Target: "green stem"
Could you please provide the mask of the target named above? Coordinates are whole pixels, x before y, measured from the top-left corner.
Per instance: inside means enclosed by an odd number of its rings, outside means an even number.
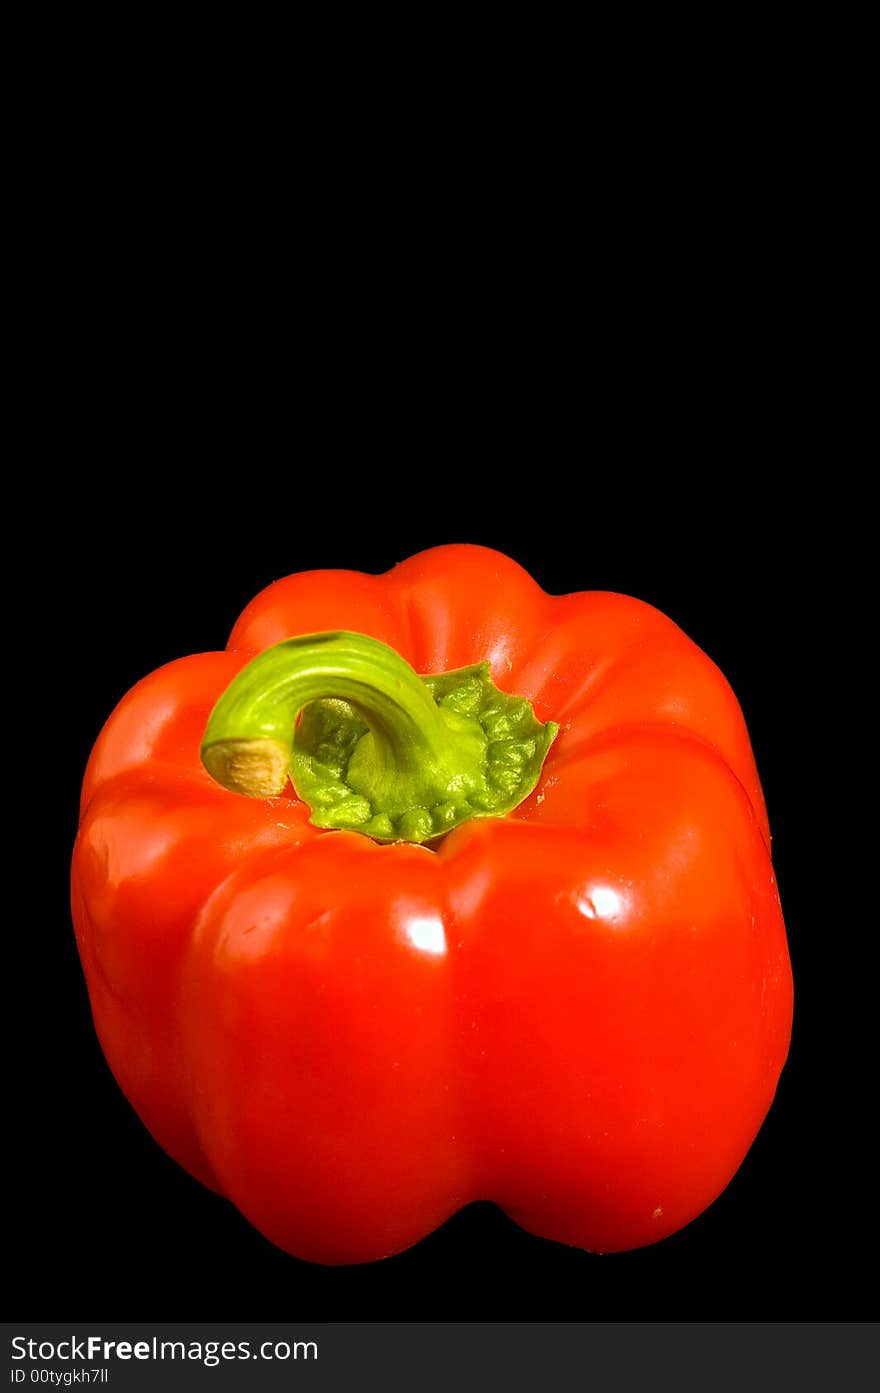
[[[422,680],[392,648],[364,635],[341,631],[289,639],[261,653],[241,671],[216,704],[203,737],[202,759],[211,776],[229,790],[259,798],[280,794],[290,773],[299,796],[311,806],[313,824],[329,828],[353,827],[381,840],[425,841],[474,816],[499,815],[517,805],[534,787],[557,726],[537,723],[526,700],[500,692],[490,680],[487,663]]]

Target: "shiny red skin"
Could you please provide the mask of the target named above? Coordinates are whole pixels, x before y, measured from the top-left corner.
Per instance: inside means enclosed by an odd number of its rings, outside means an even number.
[[[666,616],[634,598],[599,592],[549,597],[507,556],[475,546],[445,546],[415,556],[380,577],[341,571],[306,572],[275,582],[243,611],[226,652],[184,657],[145,677],[120,703],[100,734],[86,772],[72,878],[73,917],[98,1035],[116,1079],[157,1141],[196,1177],[224,1194],[272,1241],[297,1256],[332,1265],[377,1259],[410,1246],[471,1200],[492,1199],[528,1231],[578,1247],[607,1252],[654,1243],[692,1220],[723,1190],[741,1163],[770,1106],[790,1041],[792,982],[762,794],[740,708],[721,672]],[[535,792],[507,819],[477,819],[448,835],[437,848],[376,844],[353,832],[315,830],[295,795],[255,801],[222,790],[200,765],[199,742],[212,704],[253,652],[291,636],[342,627],[384,639],[425,675],[489,659],[495,682],[562,726]]]

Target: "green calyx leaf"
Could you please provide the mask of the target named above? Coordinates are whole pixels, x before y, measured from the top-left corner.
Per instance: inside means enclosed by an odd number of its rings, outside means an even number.
[[[426,842],[477,816],[501,816],[511,811],[536,787],[545,757],[559,728],[555,723],[540,724],[526,699],[508,694],[495,687],[485,663],[421,679],[447,732],[450,746],[459,753],[458,766],[445,780],[425,779],[423,791],[406,780],[411,799],[394,797],[394,789],[376,787],[374,764],[378,757],[377,744],[366,721],[347,700],[319,699],[306,707],[296,731],[291,760],[291,776],[298,796],[311,807],[311,823],[322,828],[351,828],[382,841]]]
[[[258,798],[280,794],[289,772],[298,796],[310,807],[312,824],[325,829],[354,829],[380,841],[428,842],[473,817],[505,815],[518,805],[536,786],[546,754],[559,729],[554,723],[540,724],[526,699],[501,692],[490,679],[488,662],[422,679],[392,648],[364,635],[339,630],[287,640],[259,654],[239,674],[219,699],[209,719],[202,745],[202,759],[211,776],[231,791]]]

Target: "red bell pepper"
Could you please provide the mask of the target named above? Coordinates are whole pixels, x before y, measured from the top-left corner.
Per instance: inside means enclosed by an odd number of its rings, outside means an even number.
[[[326,1263],[362,1262],[405,1249],[471,1200],[492,1199],[530,1232],[595,1251],[630,1249],[665,1237],[698,1215],[729,1183],[768,1111],[789,1045],[793,988],[761,790],[739,704],[719,670],[669,619],[639,600],[602,592],[549,597],[509,558],[478,547],[449,545],[415,556],[381,577],[332,570],[288,576],[256,597],[235,626],[227,651],[178,659],[145,678],[119,704],[99,737],[86,772],[72,880],[74,921],[98,1035],[117,1080],[157,1141],[197,1178],[227,1195],[266,1236],[295,1255]]]

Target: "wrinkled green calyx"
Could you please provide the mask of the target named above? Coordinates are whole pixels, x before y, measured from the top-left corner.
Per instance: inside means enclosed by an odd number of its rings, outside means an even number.
[[[202,746],[202,761],[215,779],[233,791],[263,798],[281,793],[289,773],[298,796],[310,807],[312,823],[322,829],[354,829],[380,841],[426,842],[477,816],[504,816],[536,787],[544,760],[559,727],[538,722],[527,700],[501,692],[491,680],[488,662],[422,679],[394,650],[372,638],[342,631],[287,640],[260,654],[242,670],[217,703],[208,722]]]

